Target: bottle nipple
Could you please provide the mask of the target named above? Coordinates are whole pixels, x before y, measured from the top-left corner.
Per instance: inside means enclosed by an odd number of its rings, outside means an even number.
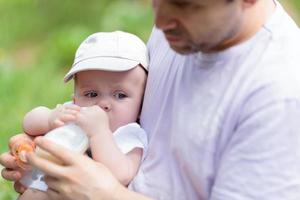
[[[18,141],[14,144],[12,146],[12,153],[16,160],[16,163],[20,168],[25,169],[25,170],[30,168],[26,160],[25,154],[30,152],[34,152],[35,150],[35,146],[34,142],[28,139],[29,140],[22,140]]]

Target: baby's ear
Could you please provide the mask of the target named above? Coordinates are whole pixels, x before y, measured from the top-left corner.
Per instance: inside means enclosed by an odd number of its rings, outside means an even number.
[[[249,8],[247,7],[251,7],[257,3],[257,0],[243,0],[243,3],[244,7]]]
[[[72,103],[75,104],[75,95],[74,94],[70,95],[72,96]]]

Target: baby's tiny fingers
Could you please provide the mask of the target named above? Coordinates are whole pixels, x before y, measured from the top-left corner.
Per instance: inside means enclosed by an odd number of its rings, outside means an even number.
[[[61,121],[65,123],[68,122],[75,121],[76,119],[76,115],[68,114],[63,115],[60,119]]]
[[[80,111],[67,109],[65,111],[64,109],[64,114],[67,114],[76,116],[79,112]]]
[[[69,110],[80,111],[81,107],[77,105],[73,104],[66,104],[68,105],[64,105],[64,108]]]
[[[57,119],[55,120],[54,120],[53,124],[55,129],[56,128],[63,126],[65,123],[62,121],[58,119]]]

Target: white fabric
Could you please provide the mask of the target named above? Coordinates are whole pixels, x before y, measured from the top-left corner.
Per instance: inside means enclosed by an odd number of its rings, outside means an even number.
[[[81,71],[92,70],[115,71],[126,71],[132,69],[140,64],[147,71],[149,61],[147,48],[143,41],[135,35],[128,33],[120,31],[116,31],[114,32],[101,32],[95,33],[91,35],[82,42],[76,52],[75,59],[72,67],[69,71],[64,78],[65,82],[69,81],[73,76],[75,74]]]
[[[128,153],[135,148],[142,148],[143,150],[143,157],[146,155],[148,143],[147,136],[146,132],[142,129],[138,123],[131,123],[124,126],[123,126],[119,128],[113,133],[114,139],[117,145],[124,154]]]
[[[148,79],[141,117],[141,125],[148,134],[149,143],[148,152],[135,179],[131,183],[130,188],[136,191],[157,199],[192,200],[300,200],[300,69],[300,34],[298,28],[278,3],[275,13],[254,37],[239,45],[218,53],[210,54],[204,54],[180,55],[171,50],[161,31],[154,29],[148,43],[150,54],[150,62]]]
[[[113,133],[114,139],[117,145],[124,154],[128,153],[135,148],[142,148],[143,150],[143,154],[142,161],[146,154],[148,145],[146,132],[141,128],[139,124],[135,123],[131,123],[124,126],[120,127]],[[22,184],[30,188],[40,190],[45,192],[48,188],[43,179],[43,173],[37,170],[33,170],[33,171],[26,174],[22,180]]]

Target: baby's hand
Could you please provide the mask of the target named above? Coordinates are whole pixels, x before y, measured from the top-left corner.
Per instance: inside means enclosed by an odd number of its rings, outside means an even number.
[[[95,106],[81,108],[81,110],[78,114],[76,123],[85,131],[89,138],[100,133],[107,133],[107,131],[110,131],[109,124],[109,120],[107,114],[103,109],[98,106],[94,105]]]
[[[62,126],[69,122],[73,122],[76,121],[77,114],[78,114],[81,108],[78,106],[74,104],[62,105],[58,104],[55,109],[53,109],[48,120],[49,126],[51,130],[58,127]]]

